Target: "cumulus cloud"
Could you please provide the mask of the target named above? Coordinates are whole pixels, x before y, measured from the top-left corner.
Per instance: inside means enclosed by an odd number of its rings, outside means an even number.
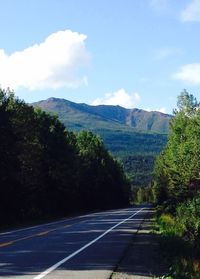
[[[109,105],[118,105],[127,108],[133,108],[140,100],[140,95],[136,92],[132,94],[128,94],[123,88],[113,93],[108,93],[102,98],[98,98],[94,100],[91,104],[92,105],[102,105],[100,104]]]
[[[192,64],[188,64],[181,67],[178,72],[173,75],[174,80],[175,79],[184,81],[189,82],[195,85],[200,85],[200,63],[194,63]]]
[[[181,13],[181,20],[185,22],[190,21],[200,21],[200,0],[193,0]]]
[[[2,49],[0,49],[0,85],[3,87],[10,87],[16,89],[22,87],[32,90],[41,89],[55,89],[63,87],[77,87],[83,84],[87,85],[87,77],[81,73],[83,67],[87,65],[89,61],[89,54],[86,49],[85,43],[86,35],[73,32],[69,30],[55,32],[49,36],[42,42],[29,47],[21,51],[15,52],[9,55]]]

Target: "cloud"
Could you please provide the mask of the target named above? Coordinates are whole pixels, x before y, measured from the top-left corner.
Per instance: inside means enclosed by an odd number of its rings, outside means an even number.
[[[86,35],[73,32],[69,30],[65,30],[54,33],[47,37],[42,43],[33,45],[21,51],[15,52],[9,55],[7,55],[3,49],[0,49],[0,83],[1,87],[11,87],[12,89],[16,89],[22,87],[32,90],[43,89],[55,89],[63,87],[77,87],[83,84],[87,85],[87,77],[81,73],[83,67],[87,65],[89,61],[89,54],[86,49],[85,45]]]
[[[165,113],[167,113],[167,109],[165,107],[161,107],[161,108],[156,109],[152,109],[148,108],[144,110],[151,112],[149,111],[155,111],[163,113],[167,114]]]
[[[181,19],[183,22],[192,21],[200,21],[200,0],[193,0],[181,13]]]
[[[175,79],[183,81],[189,82],[195,85],[200,85],[200,63],[195,63],[191,64],[188,64],[181,67],[177,73],[175,73],[172,77]]]
[[[102,104],[107,105],[118,105],[127,108],[132,108],[140,101],[140,97],[138,93],[136,92],[132,94],[128,94],[123,88],[113,93],[108,93],[102,98],[98,98],[91,103],[91,105],[98,105]]]

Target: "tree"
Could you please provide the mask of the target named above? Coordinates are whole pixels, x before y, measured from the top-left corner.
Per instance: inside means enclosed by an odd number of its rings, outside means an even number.
[[[158,202],[169,201],[167,203],[176,204],[185,200],[190,194],[190,184],[200,178],[200,163],[199,159],[200,155],[200,115],[199,104],[194,96],[190,94],[185,90],[178,97],[178,103],[177,101],[178,110],[176,110],[175,115],[171,122],[171,131],[167,146],[157,160],[155,168],[154,192]]]
[[[109,208],[121,206],[128,203],[128,188],[129,184],[121,166],[109,153],[106,149],[101,138],[89,132],[84,131],[77,135],[67,130],[57,117],[44,112],[39,109],[35,109],[15,97],[13,91],[0,89],[0,199],[0,212],[1,224],[20,222],[25,222],[33,219],[62,216],[78,210]]]
[[[186,89],[184,89],[178,97],[177,106],[178,109],[174,110],[175,114],[180,113],[182,113],[186,115],[187,116],[194,116],[196,114],[197,110],[198,109],[200,105],[196,98],[191,94],[188,93]]]
[[[0,88],[0,219],[2,223],[13,222],[15,218],[12,211],[16,212],[18,208],[18,201],[13,196],[13,194],[18,186],[17,178],[17,174],[19,169],[19,163],[18,159],[16,155],[16,139],[12,129],[10,118],[10,113],[7,109],[9,101],[8,98],[10,92],[9,89],[5,90]]]
[[[79,178],[79,183],[80,203],[82,203],[83,207],[87,208],[92,206],[94,208],[109,208],[114,206],[116,207],[121,206],[128,203],[129,195],[129,184],[119,163],[115,160],[112,157],[105,148],[102,139],[95,135],[90,132],[82,131],[77,136],[77,146],[78,144],[80,163],[78,176]]]

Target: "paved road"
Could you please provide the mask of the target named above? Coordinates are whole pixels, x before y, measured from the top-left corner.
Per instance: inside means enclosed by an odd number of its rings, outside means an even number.
[[[131,239],[148,212],[150,208],[137,206],[135,207],[117,210],[113,210],[65,219],[60,221],[9,232],[0,233],[0,278],[22,279],[39,279],[43,278],[48,279],[65,278],[82,279],[108,279],[122,256]]]

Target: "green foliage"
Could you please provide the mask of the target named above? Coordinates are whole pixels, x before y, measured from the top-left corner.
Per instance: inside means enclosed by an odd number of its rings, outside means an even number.
[[[131,199],[132,203],[137,204],[148,203],[152,203],[153,201],[153,196],[152,189],[149,185],[149,187],[143,187],[139,186],[141,187],[132,187],[131,194]]]
[[[161,242],[161,247],[164,258],[167,262],[170,267],[168,272],[165,277],[164,275],[162,278],[180,279],[199,279],[200,277],[200,259],[195,247],[189,243],[185,241],[182,238],[174,236],[164,236]]]
[[[129,182],[125,175],[121,166],[107,151],[104,146],[103,142],[100,137],[97,136],[90,132],[82,131],[77,136],[77,144],[79,152],[79,156],[82,166],[79,173],[79,184],[81,185],[80,192],[80,197],[83,204],[90,207],[93,203],[93,207],[102,208],[108,208],[111,203],[113,207],[118,207],[120,203],[122,205],[126,205],[128,201],[129,197]],[[88,187],[88,191],[84,192],[86,187]]]
[[[175,112],[175,116],[171,122],[171,131],[167,145],[163,152],[159,156],[156,161],[154,172],[153,192],[155,200],[162,207],[161,215],[158,219],[158,224],[163,237],[162,243],[165,256],[171,265],[170,276],[177,279],[181,278],[196,279],[200,278],[200,197],[198,193],[200,189],[200,107],[195,97],[184,90],[178,98],[177,104],[178,108]]]
[[[120,164],[108,153],[101,139],[90,132],[82,132],[79,134],[75,134],[66,130],[65,126],[59,121],[57,116],[49,114],[39,109],[35,109],[22,101],[15,98],[13,92],[0,89],[0,199],[0,213],[1,225],[27,221],[27,220],[50,217],[63,216],[70,212],[92,209],[96,209],[117,207],[127,205],[129,201],[129,182],[126,177]]]
[[[171,234],[173,235],[175,234],[174,229],[175,222],[174,217],[170,214],[163,213],[158,219],[158,224],[160,228],[160,229],[164,234],[171,235]]]
[[[196,279],[200,278],[200,214],[200,195],[194,198],[178,205],[174,216],[165,213],[161,215],[158,219],[158,225],[163,236],[161,246],[164,256],[167,260],[170,266],[171,266],[169,274],[171,274],[171,278],[177,279],[181,278]]]
[[[187,199],[187,197],[191,194],[190,187],[192,183],[197,184],[200,178],[200,159],[199,161],[200,153],[200,114],[199,105],[194,97],[185,92],[179,96],[179,111],[177,111],[175,116],[171,122],[171,131],[168,143],[166,147],[157,160],[155,168],[154,190],[156,199],[158,203],[162,203],[164,201],[168,201],[168,203],[176,205],[178,203]]]
[[[122,157],[127,157],[131,155],[133,156],[136,155],[156,155],[161,152],[161,150],[165,147],[167,140],[167,136],[162,134],[149,133],[130,131],[121,131],[117,130],[115,131],[103,130],[99,131],[100,130],[96,131],[104,140],[105,144],[110,151],[117,156]]]
[[[200,196],[197,197],[196,197],[191,200],[189,200],[185,203],[181,204],[177,207],[176,214],[176,222],[177,234],[184,238],[184,239],[194,243],[197,247],[198,245],[200,250]]]
[[[150,155],[146,154],[142,155],[143,154],[134,155],[128,154],[130,155],[121,157],[122,163],[126,172],[131,180],[132,185],[135,187],[141,187],[150,185],[152,180],[154,163],[155,159],[155,155]]]
[[[188,93],[186,89],[185,88],[178,97],[177,105],[178,109],[179,110],[175,110],[175,114],[176,113],[180,112],[188,116],[194,116],[196,113],[197,109],[199,106],[199,104],[197,100],[193,95]]]

